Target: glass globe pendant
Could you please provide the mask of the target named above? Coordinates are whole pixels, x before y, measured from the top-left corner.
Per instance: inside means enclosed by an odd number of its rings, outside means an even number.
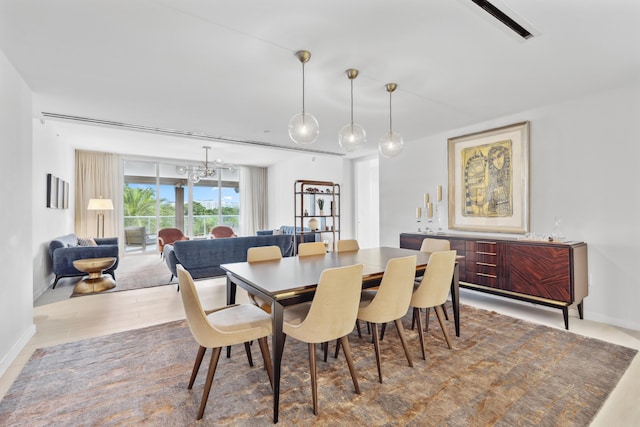
[[[354,123],[353,116],[353,80],[357,77],[359,73],[357,69],[346,69],[346,74],[350,81],[351,85],[351,121],[347,125],[343,126],[339,132],[338,139],[339,137],[339,144],[346,152],[352,152],[362,147],[366,142],[366,131],[358,124]]]
[[[402,136],[392,131],[392,117],[391,98],[392,94],[397,88],[397,84],[393,83],[390,83],[385,86],[387,91],[389,94],[389,132],[381,137],[378,145],[378,149],[381,155],[388,158],[394,157],[402,151],[403,145],[403,140]]]
[[[293,116],[289,122],[288,130],[290,138],[296,143],[302,145],[312,144],[317,138],[319,134],[319,127],[317,119],[312,115],[308,113],[305,113],[304,102],[305,98],[304,97],[304,64],[309,61],[311,54],[307,51],[299,51],[294,53],[302,65],[302,112]]]

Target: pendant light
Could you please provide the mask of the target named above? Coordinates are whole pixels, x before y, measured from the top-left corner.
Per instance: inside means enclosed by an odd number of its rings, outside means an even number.
[[[349,123],[342,127],[339,133],[339,144],[346,152],[352,152],[362,147],[366,142],[366,131],[358,124],[354,123],[353,116],[353,80],[357,77],[359,73],[357,69],[349,69],[345,71],[347,76],[350,81],[351,89],[351,119]]]
[[[293,116],[289,122],[288,130],[290,138],[296,143],[302,145],[312,144],[317,138],[319,134],[319,127],[318,122],[314,116],[305,112],[304,103],[304,64],[309,61],[311,54],[307,51],[302,50],[295,53],[295,55],[302,64],[302,112]]]
[[[385,86],[387,91],[389,94],[389,132],[382,136],[379,142],[378,149],[381,155],[388,158],[394,157],[402,151],[403,144],[403,140],[402,136],[392,131],[392,117],[391,98],[392,94],[397,88],[397,84],[393,83],[390,83]]]

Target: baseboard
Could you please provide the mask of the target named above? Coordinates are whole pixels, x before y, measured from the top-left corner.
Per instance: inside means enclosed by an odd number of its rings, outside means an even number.
[[[7,371],[13,362],[18,356],[19,354],[25,347],[29,341],[36,333],[36,328],[35,324],[31,324],[18,341],[14,344],[9,353],[4,356],[0,362],[0,378]]]

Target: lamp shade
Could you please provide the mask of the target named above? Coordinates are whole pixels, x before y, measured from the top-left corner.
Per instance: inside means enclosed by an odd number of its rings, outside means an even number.
[[[106,199],[101,198],[97,199],[90,199],[89,202],[87,210],[113,210],[114,208],[113,204],[111,199]]]

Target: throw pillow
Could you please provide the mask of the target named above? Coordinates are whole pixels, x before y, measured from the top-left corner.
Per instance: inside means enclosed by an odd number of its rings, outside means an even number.
[[[94,239],[95,238],[89,237],[78,237],[78,242],[79,246],[97,246],[97,244]]]
[[[276,229],[273,231],[273,235],[282,235],[283,233],[284,232],[280,229]]]

